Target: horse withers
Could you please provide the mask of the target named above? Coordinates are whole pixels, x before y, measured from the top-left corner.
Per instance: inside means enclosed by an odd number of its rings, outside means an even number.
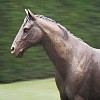
[[[55,78],[56,83],[59,91],[61,100],[100,100],[100,58],[99,60],[100,55],[100,51],[99,49],[95,49],[91,47],[85,43],[80,39],[74,36],[64,27],[58,23],[53,20],[42,15],[35,15],[29,10],[25,10],[27,15],[25,18],[23,23],[11,47],[11,53],[17,57],[22,57],[22,56],[26,50],[38,44],[41,44],[52,62],[55,66],[56,71]]]

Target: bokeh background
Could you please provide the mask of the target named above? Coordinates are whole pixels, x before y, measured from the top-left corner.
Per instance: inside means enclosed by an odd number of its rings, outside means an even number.
[[[36,79],[52,77],[54,77],[54,73],[55,69],[53,65],[45,53],[42,47],[42,46],[35,47],[30,49],[26,51],[23,57],[24,58],[16,58],[10,54],[10,48],[13,41],[26,15],[24,9],[29,9],[35,14],[40,14],[50,18],[61,24],[65,27],[72,33],[76,36],[82,39],[91,46],[96,48],[100,48],[100,0],[0,0],[0,83],[12,82],[25,80]]]

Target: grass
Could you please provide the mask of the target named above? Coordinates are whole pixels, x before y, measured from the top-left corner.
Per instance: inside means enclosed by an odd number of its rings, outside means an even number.
[[[51,79],[37,80],[27,81],[14,83],[8,84],[1,84],[0,87],[0,100],[60,100],[59,98],[59,94],[57,89],[56,86],[55,82],[53,78],[49,78]]]

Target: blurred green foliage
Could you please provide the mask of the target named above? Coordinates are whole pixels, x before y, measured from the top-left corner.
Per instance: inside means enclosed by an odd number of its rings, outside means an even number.
[[[43,78],[50,77],[54,76],[54,68],[52,64],[45,53],[42,47],[40,46],[29,49],[24,55],[23,58],[19,59],[17,59],[10,54],[10,48],[13,41],[22,23],[24,18],[26,15],[24,11],[25,7],[26,9],[30,9],[34,14],[41,14],[45,16],[49,17],[53,19],[64,26],[76,36],[82,39],[87,43],[92,46],[98,48],[100,48],[100,32],[99,34],[100,28],[100,0],[25,0],[0,0],[0,82],[9,82],[21,80],[25,80],[35,78]]]

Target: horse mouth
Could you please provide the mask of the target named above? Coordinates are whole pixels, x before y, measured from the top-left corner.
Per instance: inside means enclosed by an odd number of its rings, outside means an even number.
[[[22,49],[18,51],[16,50],[11,51],[11,55],[12,54],[17,58],[21,58],[22,57],[24,53],[24,49]]]
[[[23,56],[24,52],[20,51],[19,52],[16,56],[17,58],[21,58]]]

